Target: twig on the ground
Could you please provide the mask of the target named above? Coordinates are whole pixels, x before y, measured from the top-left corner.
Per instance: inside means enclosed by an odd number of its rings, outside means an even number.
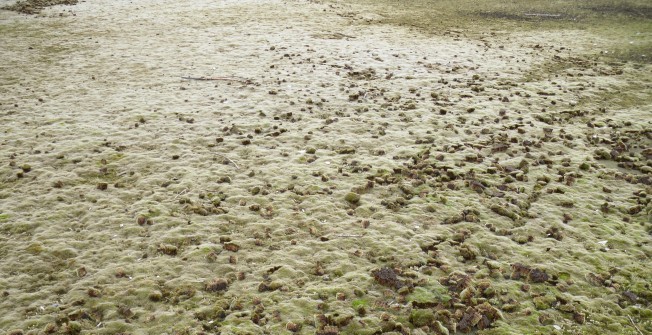
[[[544,17],[561,17],[561,14],[556,14],[538,13],[526,13],[525,16],[529,16]]]
[[[342,37],[347,38],[354,39],[357,37],[353,36],[340,33],[334,33],[336,34],[332,34],[337,37]]]
[[[209,81],[232,81],[239,82],[245,84],[252,84],[253,82],[252,80],[248,79],[237,78],[231,77],[191,77],[185,76],[180,78],[188,80]]]
[[[334,237],[349,238],[357,238],[365,236],[363,235],[334,235]]]
[[[240,169],[239,167],[234,161],[227,157],[221,154],[215,154],[227,160],[234,165],[236,169]]]
[[[637,326],[634,322],[632,318],[630,317],[632,316],[628,316],[629,320],[634,328],[635,328],[640,335],[643,335],[643,333]]]
[[[190,189],[186,188],[185,189],[176,194],[174,198],[172,199],[175,200],[179,197],[179,196],[188,192],[189,190]]]

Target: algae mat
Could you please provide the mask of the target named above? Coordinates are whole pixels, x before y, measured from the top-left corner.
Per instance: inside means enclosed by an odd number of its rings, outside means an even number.
[[[652,332],[651,241],[652,111],[650,64],[610,60],[595,49],[606,44],[605,39],[586,30],[492,31],[470,35],[452,28],[434,34],[415,27],[386,23],[384,13],[368,6],[336,2],[258,0],[240,1],[97,1],[46,8],[36,17],[0,10],[0,255],[0,332],[11,334],[591,334],[642,334]]]

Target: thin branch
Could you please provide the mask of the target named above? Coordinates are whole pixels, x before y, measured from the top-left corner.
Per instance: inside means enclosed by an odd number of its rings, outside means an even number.
[[[365,236],[363,235],[334,235],[333,237],[350,238],[357,238]]]
[[[253,80],[230,77],[190,77],[186,76],[180,78],[188,80],[209,81],[232,81],[239,82],[245,84],[252,84]]]
[[[341,38],[343,37],[346,38],[354,39],[357,37],[353,36],[340,33],[334,33],[333,36]]]
[[[643,333],[637,326],[634,322],[632,318],[630,317],[632,316],[628,316],[629,320],[634,328],[637,330],[640,335],[644,335]]]
[[[234,161],[227,157],[223,155],[217,153],[215,154],[227,160],[234,165],[236,169],[240,169],[239,167]]]
[[[529,16],[544,17],[553,17],[558,18],[556,17],[561,17],[561,14],[556,14],[538,13],[526,13],[525,16]]]
[[[188,192],[189,190],[190,189],[186,188],[185,189],[176,194],[174,198],[172,199],[175,200],[179,197],[179,196]]]

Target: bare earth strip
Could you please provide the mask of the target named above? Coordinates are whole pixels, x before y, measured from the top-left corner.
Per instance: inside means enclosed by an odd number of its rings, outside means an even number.
[[[652,66],[603,60],[591,48],[606,41],[583,31],[496,32],[470,37],[456,29],[428,35],[414,28],[376,24],[381,14],[341,2],[260,0],[194,1],[88,1],[72,6],[49,7],[35,17],[0,10],[0,333],[31,334],[316,334],[642,334],[652,332],[651,242],[652,122]]]

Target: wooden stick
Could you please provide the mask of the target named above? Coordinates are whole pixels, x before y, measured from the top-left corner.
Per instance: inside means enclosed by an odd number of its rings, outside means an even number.
[[[629,319],[634,328],[637,330],[640,335],[644,335],[642,331],[638,328],[631,317],[632,316],[628,316]]]
[[[561,17],[561,14],[555,14],[537,13],[528,13],[523,15],[528,16],[545,17]]]
[[[233,164],[236,168],[237,169],[239,169],[239,167],[234,161],[229,158],[225,156],[220,154],[215,154],[227,160]]]
[[[348,35],[340,33],[337,33],[333,34],[333,36],[340,37],[342,37],[354,39],[357,37],[349,35]]]
[[[365,235],[334,235],[334,237],[351,238],[355,238],[362,237]]]
[[[249,84],[253,83],[251,80],[247,79],[243,79],[228,77],[186,77],[188,76],[180,78],[188,80],[209,81],[233,81],[240,82],[245,84]]]
[[[188,192],[189,190],[190,189],[186,188],[185,189],[178,193],[177,193],[173,199],[174,200],[176,200],[179,196]]]

